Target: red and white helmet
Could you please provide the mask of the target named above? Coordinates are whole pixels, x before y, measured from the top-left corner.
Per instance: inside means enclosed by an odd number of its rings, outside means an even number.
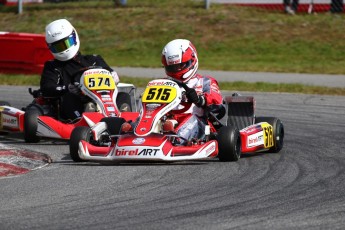
[[[46,33],[45,37],[48,46],[55,59],[62,61],[66,61],[71,59],[77,54],[79,50],[80,44],[79,38],[77,32],[70,22],[65,19],[60,19],[50,23],[46,27]]]
[[[193,44],[189,40],[183,39],[176,39],[171,41],[163,48],[162,55],[162,64],[164,65],[166,74],[170,77],[181,82],[187,83],[196,73],[198,69],[198,63],[197,52]]]

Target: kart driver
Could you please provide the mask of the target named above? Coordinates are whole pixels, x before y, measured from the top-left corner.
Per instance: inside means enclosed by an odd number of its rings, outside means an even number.
[[[205,126],[207,123],[206,110],[218,111],[224,108],[222,96],[217,81],[213,78],[209,76],[203,76],[197,73],[198,67],[198,61],[197,52],[193,44],[189,40],[181,39],[176,39],[171,41],[163,48],[162,55],[162,64],[163,64],[168,78],[180,84],[186,90],[185,95],[186,96],[185,100],[190,103],[189,108],[186,112],[182,113],[173,114],[172,119],[168,119],[163,126],[163,130],[171,129],[186,140],[190,141],[194,139],[199,140],[205,138]],[[186,141],[181,141],[181,144],[186,144]]]
[[[60,106],[60,115],[62,119],[68,119],[73,120],[80,117],[84,110],[85,98],[81,96],[81,92],[78,86],[80,77],[86,68],[92,66],[99,66],[104,68],[111,72],[116,84],[119,82],[119,78],[116,72],[111,69],[100,55],[83,55],[79,52],[80,42],[77,31],[67,19],[60,19],[52,22],[45,27],[45,39],[54,59],[46,62],[41,76],[40,87],[42,93],[44,97],[60,97],[61,101]]]

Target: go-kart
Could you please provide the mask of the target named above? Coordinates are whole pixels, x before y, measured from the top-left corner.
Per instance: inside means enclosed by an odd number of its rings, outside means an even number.
[[[278,152],[283,148],[284,127],[280,119],[273,117],[254,117],[254,110],[255,101],[253,97],[236,96],[228,96],[224,98],[224,106],[207,109],[207,124],[205,128],[205,138],[197,140],[186,140],[187,144],[181,145],[179,141],[182,137],[173,132],[164,130],[164,125],[171,111],[178,106],[185,106],[182,100],[185,89],[180,87],[179,83],[165,79],[158,79],[149,82],[141,97],[141,109],[139,117],[132,122],[133,128],[124,132],[123,125],[128,125],[124,118],[116,117],[106,118],[92,127],[78,127],[72,131],[70,142],[70,156],[75,161],[92,161],[97,162],[116,161],[174,161],[197,160],[218,157],[220,161],[237,161],[243,153],[268,152]]]
[[[9,103],[4,101],[0,102],[0,130],[2,133],[7,132],[23,132],[24,136],[25,142],[32,143],[40,142],[41,137],[69,140],[72,131],[75,127],[84,126],[90,127],[99,122],[102,118],[115,116],[122,117],[122,112],[128,112],[136,109],[135,93],[136,89],[133,84],[120,83],[116,85],[109,71],[98,67],[88,67],[79,74],[77,83],[80,88],[82,96],[85,100],[85,111],[80,118],[73,120],[66,120],[62,119],[59,112],[60,98],[43,97],[40,90],[33,90],[29,87],[29,92],[34,98],[33,102],[21,110],[10,106]]]

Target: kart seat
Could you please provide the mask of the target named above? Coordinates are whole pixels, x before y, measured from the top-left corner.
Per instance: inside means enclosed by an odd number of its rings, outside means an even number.
[[[227,125],[231,125],[235,126],[238,130],[240,130],[244,128],[253,124],[254,120],[254,114],[255,102],[254,97],[248,96],[239,96],[235,95],[237,96],[228,96],[224,99],[228,105],[228,116]]]

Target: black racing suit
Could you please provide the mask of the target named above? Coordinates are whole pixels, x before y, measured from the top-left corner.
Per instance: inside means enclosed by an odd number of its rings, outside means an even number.
[[[61,99],[60,106],[60,117],[64,119],[69,119],[73,120],[76,118],[80,117],[84,109],[85,97],[80,95],[73,94],[68,91],[68,86],[70,83],[79,82],[82,74],[84,69],[91,66],[97,66],[102,67],[112,72],[113,70],[109,67],[101,56],[97,55],[83,55],[79,52],[73,59],[66,61],[61,61],[54,59],[45,63],[40,82],[40,87],[43,97],[55,97]]]

